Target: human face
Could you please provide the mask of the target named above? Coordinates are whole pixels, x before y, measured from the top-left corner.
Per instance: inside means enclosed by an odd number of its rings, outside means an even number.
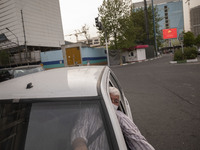
[[[119,95],[115,95],[111,94],[110,95],[111,100],[114,105],[119,106]]]

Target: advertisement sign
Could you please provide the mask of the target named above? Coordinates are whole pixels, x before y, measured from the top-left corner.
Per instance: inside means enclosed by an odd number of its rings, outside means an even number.
[[[163,29],[163,39],[170,39],[177,38],[177,28],[172,28],[168,29]]]

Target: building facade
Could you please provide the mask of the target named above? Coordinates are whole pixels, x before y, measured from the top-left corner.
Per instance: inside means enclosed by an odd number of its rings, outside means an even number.
[[[173,28],[177,28],[177,30],[178,34],[182,32],[184,29],[184,24],[183,9],[182,0],[154,0],[154,7],[157,7],[159,16],[163,19],[158,23],[160,27],[159,28],[160,30],[164,29]],[[140,3],[134,3],[135,8],[140,7],[144,7],[144,3],[142,2],[138,2]],[[150,5],[151,7],[151,1],[147,1],[147,5]]]
[[[194,34],[196,36],[200,35],[200,5],[198,6],[197,6],[191,9],[190,12],[190,16],[191,20],[190,18],[191,25],[190,23],[191,29],[191,30]]]
[[[62,44],[64,44],[64,38],[62,24],[60,11],[59,0],[4,0],[0,0],[0,32],[6,36],[11,42],[16,43],[20,45],[24,45],[25,44],[29,47],[61,47]]]
[[[197,36],[199,33],[200,35],[200,0],[153,0],[154,4],[158,9],[159,14],[163,19],[163,20],[159,22],[160,28],[160,30],[170,28],[177,28],[178,35],[183,31],[188,32],[186,31],[191,31]],[[144,2],[137,2],[139,3],[134,3],[135,8],[142,7],[144,7]],[[149,0],[148,2],[147,0],[147,5],[151,5],[151,0]]]
[[[61,49],[61,47],[64,43],[64,37],[62,25],[60,9],[59,0],[1,0],[0,3],[0,50],[9,50],[9,51],[13,57],[11,58],[15,58],[18,60],[11,60],[19,63],[19,62],[23,63],[25,61],[32,61],[24,59],[32,59],[31,51],[39,50],[40,51],[46,51],[50,50]]]

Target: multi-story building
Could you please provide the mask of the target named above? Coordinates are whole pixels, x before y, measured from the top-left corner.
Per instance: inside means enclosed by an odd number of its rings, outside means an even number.
[[[182,1],[183,0],[154,0],[154,6],[156,6],[157,7],[159,16],[164,19],[162,19],[159,23],[160,27],[159,30],[170,28],[177,28],[177,30],[178,34],[182,32],[184,29],[183,9]],[[136,8],[139,7],[144,7],[144,3],[142,2],[138,2],[140,3],[134,3],[134,5]],[[151,1],[147,1],[147,5],[150,5],[151,7]]]
[[[161,18],[162,16],[163,20],[159,22],[160,28],[160,30],[168,28],[177,28],[178,35],[179,34],[183,31],[188,32],[186,31],[191,31],[196,35],[200,34],[200,1],[198,0],[153,0],[154,4],[158,9],[158,12]],[[144,7],[144,2],[137,2],[139,3],[134,3],[135,8],[142,7]],[[147,5],[151,5],[151,0],[149,0],[148,2],[147,0]]]
[[[45,51],[53,49],[61,49],[61,47],[64,43],[64,38],[62,25],[60,9],[59,0],[1,0],[0,3],[0,50],[6,49],[9,50],[12,48],[12,52],[21,51],[31,51],[36,50]]]
[[[91,47],[101,47],[100,38],[101,37],[92,37],[94,38],[90,38],[89,40],[80,40],[77,42],[81,42],[90,46]]]

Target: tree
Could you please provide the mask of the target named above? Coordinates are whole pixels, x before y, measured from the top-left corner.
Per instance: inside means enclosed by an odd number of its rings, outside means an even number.
[[[200,34],[196,37],[195,42],[196,46],[200,47]]]
[[[132,18],[134,23],[135,31],[136,31],[135,33],[137,38],[136,43],[139,44],[146,44],[146,34],[145,25],[144,14],[144,9],[142,8],[138,8],[140,9],[135,9],[132,13]],[[158,11],[157,7],[154,7],[154,11],[155,23],[157,42],[158,46],[162,45],[161,44],[161,42],[160,42],[162,38],[161,33],[160,29],[159,31],[159,26],[158,22],[160,22],[163,18],[160,17]],[[153,23],[153,19],[152,8],[150,5],[147,10],[148,11],[149,29],[149,44],[154,44],[154,36]]]
[[[184,42],[183,40],[184,46],[188,47],[192,47],[195,43],[195,38],[193,33],[189,31],[187,32],[185,32],[184,35]]]
[[[146,44],[146,36],[145,25],[144,14],[144,10],[143,8],[135,9],[134,8],[128,5],[128,1],[123,2],[122,0],[116,0],[108,1],[104,0],[103,3],[98,10],[99,10],[99,14],[104,30],[99,32],[103,38],[105,34],[106,34],[111,43],[110,49],[118,49],[129,48],[137,44]],[[154,10],[155,22],[156,32],[157,42],[158,46],[160,46],[162,37],[161,35],[161,31],[159,30],[159,26],[158,22],[162,20],[163,18],[159,17],[158,10],[155,6]],[[150,44],[154,44],[154,37],[153,22],[153,18],[151,6],[149,6],[147,10],[148,12],[149,28],[149,32]]]
[[[82,26],[81,32],[83,33],[87,41],[88,44],[90,39],[90,34],[88,33],[89,27],[85,24],[86,25]]]
[[[8,65],[9,61],[9,55],[7,51],[5,50],[1,50],[0,53],[0,64],[4,66]]]
[[[103,35],[106,34],[108,39],[110,39],[111,43],[111,47],[115,49],[118,49],[123,46],[121,46],[121,40],[125,39],[124,38],[122,34],[123,34],[123,28],[125,25],[123,24],[130,21],[128,21],[130,14],[130,7],[126,1],[125,2],[121,0],[111,0],[113,1],[107,0],[109,1],[104,0],[103,3],[98,10],[99,10],[99,15],[103,26],[103,30],[99,32]],[[122,21],[124,21],[123,23],[122,25]]]

